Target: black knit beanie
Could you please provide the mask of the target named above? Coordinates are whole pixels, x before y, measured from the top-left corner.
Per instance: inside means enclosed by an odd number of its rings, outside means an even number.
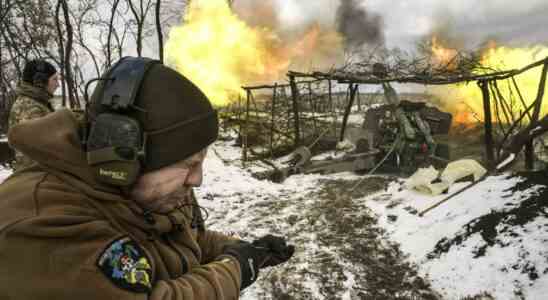
[[[161,64],[155,64],[148,71],[138,92],[135,104],[141,109],[136,112],[136,117],[142,125],[147,135],[145,172],[161,168],[187,158],[205,148],[216,140],[218,135],[218,122],[217,115],[210,102],[203,92],[189,80],[176,71]]]
[[[42,59],[35,59],[37,60],[32,60],[26,63],[23,72],[22,80],[32,85],[43,87],[47,86],[49,78],[57,72],[56,68],[50,63]]]
[[[140,124],[146,136],[146,143],[145,147],[146,157],[143,166],[143,172],[149,172],[176,163],[189,157],[205,148],[216,140],[218,135],[218,123],[217,114],[210,102],[203,92],[188,79],[176,71],[158,62],[148,68],[137,92],[135,102],[136,109],[129,111],[127,115],[136,119]],[[92,118],[105,111],[96,105],[100,102],[101,88],[102,84],[98,84],[91,99],[90,114]]]

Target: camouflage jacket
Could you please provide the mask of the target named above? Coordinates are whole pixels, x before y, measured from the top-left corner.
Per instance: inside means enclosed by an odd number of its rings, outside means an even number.
[[[16,89],[17,97],[10,111],[9,118],[9,128],[26,121],[42,117],[54,111],[52,106],[49,100],[53,97],[45,89],[36,87],[26,82],[21,82]],[[29,166],[33,161],[26,157],[20,152],[15,149],[15,156],[14,171]]]

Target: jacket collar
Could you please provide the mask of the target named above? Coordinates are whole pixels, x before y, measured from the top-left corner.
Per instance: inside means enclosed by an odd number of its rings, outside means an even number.
[[[54,97],[44,88],[39,87],[35,86],[23,81],[21,81],[16,88],[16,94],[22,96],[26,96],[34,100],[51,108],[51,104],[49,100]]]
[[[147,213],[132,200],[125,196],[121,189],[102,184],[95,179],[90,168],[87,163],[86,155],[81,146],[80,131],[81,126],[69,110],[59,110],[42,118],[20,124],[11,128],[9,134],[10,143],[20,151],[38,163],[42,169],[46,170],[91,198],[108,205],[117,216],[125,222],[149,231],[155,231],[160,234],[170,232],[189,221],[181,210],[176,210],[166,215],[151,213]]]

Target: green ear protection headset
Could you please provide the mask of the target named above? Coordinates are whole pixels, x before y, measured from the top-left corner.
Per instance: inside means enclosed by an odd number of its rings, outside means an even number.
[[[137,180],[146,156],[146,141],[147,137],[139,121],[129,115],[139,112],[147,113],[135,105],[135,101],[144,78],[150,67],[161,62],[152,59],[137,57],[125,57],[115,64],[107,73],[105,77],[93,79],[87,83],[85,91],[86,105],[86,124],[83,135],[83,144],[87,157],[87,161],[90,166],[97,181],[110,185],[122,187],[130,186]],[[93,120],[90,119],[87,91],[90,84],[99,80],[94,101],[92,105],[94,110]]]

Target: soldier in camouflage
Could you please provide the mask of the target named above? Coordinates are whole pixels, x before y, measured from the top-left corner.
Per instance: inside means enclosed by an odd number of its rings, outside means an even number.
[[[54,111],[53,107],[50,101],[55,91],[59,86],[59,81],[60,77],[54,66],[43,59],[29,61],[25,66],[22,78],[16,89],[17,97],[10,111],[9,120],[9,128],[23,122],[42,117]],[[28,166],[32,164],[32,160],[26,157],[20,152],[15,149],[15,161],[13,165],[14,171]]]

